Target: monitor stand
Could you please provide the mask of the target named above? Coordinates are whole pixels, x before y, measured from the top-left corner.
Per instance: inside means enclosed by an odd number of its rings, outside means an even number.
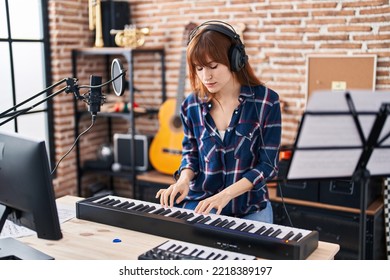
[[[48,255],[44,254],[44,253],[17,240],[13,238],[8,237],[0,239],[0,260],[53,260],[54,258]]]

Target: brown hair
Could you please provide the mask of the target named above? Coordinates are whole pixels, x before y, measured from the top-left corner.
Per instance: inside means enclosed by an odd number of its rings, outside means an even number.
[[[229,51],[232,45],[238,44],[236,41],[217,31],[211,30],[203,29],[198,31],[192,38],[187,48],[187,62],[189,69],[189,79],[193,91],[197,93],[200,98],[208,97],[208,100],[213,99],[215,94],[209,92],[197,75],[196,66],[208,66],[209,63],[208,58],[215,62],[225,65],[231,69],[229,58]],[[253,86],[262,84],[260,80],[256,77],[252,68],[248,62],[246,62],[245,66],[237,72],[233,72],[233,74],[237,80],[241,85],[246,85]]]

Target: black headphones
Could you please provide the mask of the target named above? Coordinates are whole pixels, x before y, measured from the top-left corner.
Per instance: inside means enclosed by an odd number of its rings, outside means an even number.
[[[225,35],[233,40],[234,40],[238,43],[232,45],[229,50],[228,55],[229,60],[232,72],[238,72],[244,67],[248,60],[248,57],[245,52],[245,47],[241,40],[239,36],[231,25],[225,22],[216,20],[211,20],[203,23],[192,30],[189,37],[188,45],[198,32],[199,29],[206,30],[210,30],[218,32]]]

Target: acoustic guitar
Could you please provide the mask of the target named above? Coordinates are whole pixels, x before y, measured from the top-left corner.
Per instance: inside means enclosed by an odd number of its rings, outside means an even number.
[[[182,142],[184,134],[180,117],[180,106],[184,99],[186,74],[186,48],[190,33],[197,25],[193,23],[187,24],[183,35],[180,72],[177,95],[176,99],[172,98],[168,99],[161,105],[158,116],[159,124],[159,129],[152,141],[149,151],[149,158],[152,165],[159,172],[172,175],[178,168],[181,162]]]

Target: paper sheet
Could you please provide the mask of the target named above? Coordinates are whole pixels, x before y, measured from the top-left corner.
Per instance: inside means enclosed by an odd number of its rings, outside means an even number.
[[[297,148],[294,153],[287,176],[288,179],[308,179],[325,178],[352,177],[364,147],[364,143],[362,142],[352,115],[349,115],[349,109],[344,92],[334,92],[320,91],[313,94],[308,104],[305,116],[302,121],[296,145]],[[390,92],[349,91],[350,95],[357,113],[359,122],[366,142],[371,132],[377,114],[382,104],[390,104]],[[382,149],[375,149],[367,165],[371,175],[388,175],[390,171],[390,136],[381,145]],[[388,117],[380,134],[379,141],[390,132],[390,117]]]

